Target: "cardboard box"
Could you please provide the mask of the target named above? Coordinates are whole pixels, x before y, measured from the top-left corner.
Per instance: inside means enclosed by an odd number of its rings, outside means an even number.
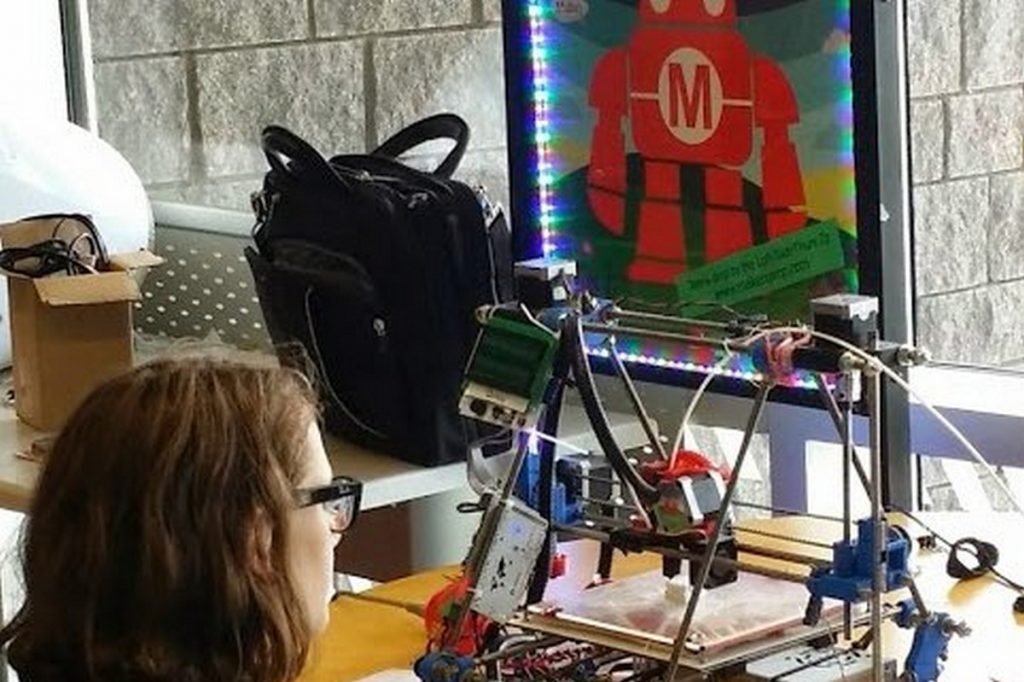
[[[15,406],[19,418],[40,431],[56,431],[92,388],[106,380],[133,367],[132,308],[141,295],[134,270],[160,264],[162,259],[147,251],[133,253],[111,256],[109,270],[95,274],[67,275],[63,273],[39,278],[30,278],[16,272],[4,271],[8,279]],[[4,248],[34,245],[53,236],[61,217],[25,220],[0,227],[0,244]],[[64,222],[60,227],[60,237],[69,241],[75,237]]]

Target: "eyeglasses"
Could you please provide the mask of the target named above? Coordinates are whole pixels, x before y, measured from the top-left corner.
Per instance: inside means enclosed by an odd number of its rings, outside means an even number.
[[[297,489],[295,493],[295,499],[298,506],[302,508],[320,504],[332,518],[332,531],[341,533],[349,529],[354,522],[359,512],[362,492],[362,482],[347,476],[337,476],[327,485],[309,488]]]

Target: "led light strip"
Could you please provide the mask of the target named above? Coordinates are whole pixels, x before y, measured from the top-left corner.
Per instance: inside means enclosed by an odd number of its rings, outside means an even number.
[[[716,374],[722,376],[751,381],[760,381],[764,380],[764,375],[758,372],[741,370],[728,367],[709,366],[692,362],[651,356],[639,353],[619,352],[618,357],[625,362],[643,364],[656,367],[684,371]],[[589,349],[589,355],[606,359],[611,357],[610,351],[606,348],[600,347]]]
[[[843,197],[844,205],[852,215],[855,211],[856,201],[856,189],[853,177],[855,164],[853,130],[854,126],[853,93],[851,62],[851,48],[849,41],[844,45],[837,46],[833,62],[834,74],[837,82],[847,84],[842,87],[837,108],[837,121],[842,131],[839,152],[839,163],[849,171],[850,180],[843,180]],[[851,19],[850,0],[837,0],[836,30],[841,32],[849,38],[851,34]]]
[[[538,193],[538,208],[543,256],[550,256],[555,250],[553,226],[555,221],[554,208],[551,142],[552,134],[550,116],[552,93],[547,57],[549,47],[545,32],[545,9],[539,0],[531,0],[527,7],[529,23],[530,54],[532,66],[532,98],[536,160],[536,174]]]

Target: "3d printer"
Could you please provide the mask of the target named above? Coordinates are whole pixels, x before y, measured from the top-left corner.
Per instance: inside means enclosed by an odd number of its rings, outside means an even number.
[[[431,651],[416,668],[425,681],[436,682],[482,676],[508,658],[496,644],[510,628],[537,636],[518,635],[516,652],[576,647],[629,664],[631,673],[672,680],[683,671],[712,677],[745,666],[749,674],[769,657],[796,645],[822,639],[844,629],[850,642],[856,629],[867,627],[858,644],[820,656],[861,658],[877,679],[895,679],[895,667],[880,654],[881,624],[887,619],[915,629],[915,645],[903,664],[904,680],[934,680],[949,638],[968,629],[922,604],[909,569],[909,537],[888,522],[882,508],[877,416],[882,375],[927,357],[916,349],[884,343],[877,338],[877,303],[861,296],[837,295],[814,301],[815,326],[789,327],[740,321],[717,323],[628,310],[577,291],[560,306],[531,309],[530,302],[482,311],[482,334],[466,371],[464,406],[473,414],[490,413],[472,401],[500,393],[502,406],[517,405],[511,425],[536,423],[536,430],[523,428],[516,457],[499,490],[486,497],[484,515],[461,579],[440,619]],[[831,561],[740,541],[734,532],[733,500],[755,427],[773,387],[797,369],[814,372],[821,382],[821,396],[844,438],[853,409],[863,409],[875,426],[870,472],[861,471],[848,441],[844,467],[857,469],[872,502],[872,515],[854,524],[847,505],[843,539],[833,546]],[[615,338],[652,336],[752,356],[760,381],[733,470],[720,468],[698,453],[670,447],[652,429],[648,446],[625,453],[614,440],[587,356],[606,351],[616,359]],[[601,625],[580,615],[615,593],[606,588],[615,551],[660,553],[663,579],[674,578],[687,563],[691,591],[673,605],[647,576],[614,589],[639,599],[660,598],[675,618],[665,618],[651,638],[625,631],[620,621]],[[731,589],[733,600],[756,601],[752,589],[780,602],[801,601],[800,623],[789,622],[771,606],[771,614],[749,615],[747,635],[709,636],[697,618],[699,604]],[[553,606],[545,601],[545,587],[561,573],[556,541],[574,538],[595,539],[601,546],[594,586],[587,597]],[[554,458],[560,405],[569,387],[578,391],[602,452]],[[651,424],[627,370],[619,363],[619,376],[642,423]],[[761,555],[805,568],[804,573],[768,568],[745,557]],[[910,587],[911,598],[889,607],[882,596]],[[577,669],[564,677],[588,678]]]

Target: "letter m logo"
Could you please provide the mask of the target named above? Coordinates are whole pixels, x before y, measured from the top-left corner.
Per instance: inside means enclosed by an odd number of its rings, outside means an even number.
[[[697,145],[709,139],[717,129],[721,119],[723,108],[723,95],[721,79],[715,66],[704,53],[692,48],[683,48],[675,51],[666,58],[661,67],[658,97],[661,113],[664,123],[676,138],[689,145]]]
[[[711,65],[701,64],[696,65],[693,82],[689,84],[682,64],[671,63],[667,65],[669,76],[669,126],[673,128],[681,127],[710,129],[714,127],[712,119]],[[685,123],[680,124],[680,116],[684,117]]]

